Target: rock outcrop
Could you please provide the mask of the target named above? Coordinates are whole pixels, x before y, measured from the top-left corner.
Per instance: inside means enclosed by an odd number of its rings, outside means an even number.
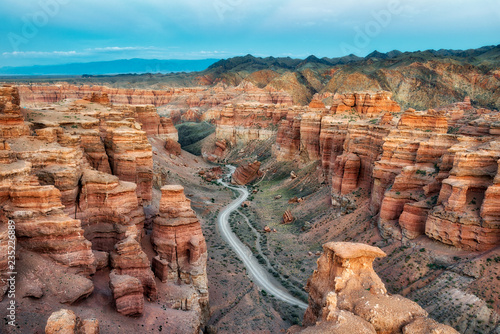
[[[113,250],[116,243],[126,238],[126,236],[132,236],[139,240],[142,236],[145,218],[143,209],[139,204],[136,192],[136,184],[129,182],[122,181],[116,176],[94,170],[86,169],[83,173],[81,180],[81,190],[77,210],[77,216],[82,222],[82,226],[85,231],[85,237],[92,242],[92,249],[109,252]]]
[[[9,200],[3,207],[7,216],[16,223],[16,234],[18,242],[24,249],[48,255],[56,261],[67,266],[78,267],[87,272],[91,273],[95,271],[94,262],[94,256],[91,249],[91,243],[84,236],[80,221],[69,217],[63,211],[60,191],[53,186],[41,186],[32,178],[14,182],[10,187],[9,194]]]
[[[496,203],[498,191],[498,165],[500,161],[500,142],[494,141],[455,153],[453,167],[448,178],[442,181],[442,187],[437,200],[437,206],[430,211],[425,225],[425,234],[444,243],[472,250],[488,250],[500,244],[500,231],[499,208]]]
[[[313,326],[300,333],[410,333],[427,328],[439,328],[444,333],[458,333],[451,327],[437,324],[434,320],[426,318],[428,313],[416,303],[400,296],[388,294],[384,285],[373,269],[372,264],[376,258],[387,256],[378,248],[363,244],[340,242],[331,242],[323,245],[323,253],[317,262],[318,267],[308,281],[306,289],[309,293],[309,306],[304,316],[304,326]]]
[[[293,222],[294,220],[294,218],[290,210],[286,210],[283,215],[282,220],[283,224],[289,224]]]
[[[69,101],[35,110],[20,109],[15,89],[8,88],[0,104],[3,112],[12,113],[9,118],[21,120],[13,127],[2,129],[0,140],[0,279],[0,293],[2,297],[7,289],[6,274],[8,270],[7,248],[9,237],[8,219],[15,221],[15,234],[18,247],[16,257],[18,263],[16,293],[20,297],[19,315],[24,317],[35,308],[29,298],[40,299],[42,304],[56,302],[73,304],[91,296],[96,282],[96,291],[102,292],[101,281],[93,282],[94,272],[111,267],[110,286],[118,312],[127,315],[141,315],[146,307],[144,296],[150,301],[158,300],[158,289],[150,261],[140,245],[144,234],[145,215],[143,206],[152,200],[152,149],[147,136],[158,137],[177,150],[177,133],[170,120],[159,117],[152,106],[118,106],[110,104],[111,94],[95,91],[91,93],[88,100]],[[169,319],[183,316],[184,320],[170,327],[199,331],[208,319],[209,313],[206,269],[207,251],[200,225],[187,201],[188,212],[196,219],[179,222],[171,209],[163,209],[164,216],[176,220],[172,224],[175,258],[175,276],[161,285],[161,303],[168,309]],[[70,333],[98,333],[97,321],[81,321],[73,313],[52,316],[47,332],[57,333],[61,330]],[[25,124],[21,111],[32,122]],[[162,230],[159,240],[169,233]],[[89,307],[79,304],[74,307]]]
[[[146,133],[132,123],[113,123],[108,126],[105,142],[107,154],[108,154],[111,168],[114,175],[118,176],[123,181],[133,182],[137,184],[137,195],[143,202],[147,203],[152,200],[152,187],[153,171],[152,148],[147,139]]]
[[[73,311],[65,309],[60,310],[52,313],[48,319],[45,329],[45,334],[99,334],[99,322],[96,318],[86,319],[80,319]]]
[[[177,130],[174,126],[172,120],[169,118],[164,117],[160,117],[153,105],[147,105],[145,106],[133,106],[129,107],[135,112],[135,118],[141,125],[142,130],[145,131],[148,136],[158,136],[164,139],[170,139],[178,142],[178,134]]]
[[[251,104],[237,104],[236,106],[228,105],[217,111],[214,117],[216,120],[216,139],[225,141],[231,145],[245,144],[252,140],[265,140],[270,138],[276,133],[273,127],[278,121],[286,116],[287,110],[280,108],[275,105]],[[214,109],[211,113],[215,113]]]
[[[185,197],[183,187],[178,185],[166,185],[161,188],[162,194],[160,205],[160,214],[154,221],[151,238],[154,248],[158,254],[153,260],[153,269],[157,277],[163,282],[184,286],[189,284],[195,289],[196,293],[194,300],[190,302],[190,308],[198,310],[202,324],[208,320],[209,311],[206,267],[207,255],[207,248],[200,224],[190,204],[190,200]],[[182,307],[182,303],[179,303],[178,307]]]
[[[19,86],[22,103],[29,105],[40,103],[51,103],[58,102],[65,99],[85,99],[92,102],[101,103],[106,103],[110,102],[114,104],[147,105],[159,106],[164,105],[173,100],[176,96],[194,93],[204,90],[204,88],[174,88],[163,90],[152,90],[132,89],[112,88],[101,86],[94,86],[82,85],[78,86],[66,84],[58,85],[45,85]]]
[[[263,171],[260,171],[260,167],[261,163],[259,161],[255,161],[252,163],[245,164],[239,166],[235,171],[232,176],[232,181],[236,184],[241,185],[245,185],[255,180],[259,177],[263,175]]]
[[[412,239],[424,234],[434,239],[453,246],[473,250],[488,250],[500,244],[498,217],[492,203],[496,187],[499,161],[500,156],[498,142],[494,137],[478,134],[457,136],[449,131],[467,131],[469,124],[478,122],[477,117],[484,117],[476,110],[465,105],[472,118],[476,119],[463,124],[462,116],[454,118],[457,113],[457,106],[450,107],[451,111],[442,110],[438,111],[416,112],[411,109],[402,115],[397,127],[384,139],[383,150],[380,160],[376,162],[373,174],[374,183],[371,195],[371,208],[374,213],[380,211],[378,226],[383,236],[399,239],[405,238]],[[494,123],[489,123],[481,133],[489,133]],[[453,122],[453,126],[448,126],[448,121]]]
[[[347,94],[335,94],[332,101],[331,110],[332,114],[339,114],[353,112],[370,117],[372,116],[376,116],[384,112],[399,112],[400,108],[398,104],[391,99],[392,93],[385,91],[380,91],[378,92],[359,92]]]
[[[0,88],[0,138],[14,138],[30,135],[30,129],[28,124],[26,124],[20,110],[20,100],[18,90],[11,86],[6,85]]]
[[[148,298],[150,300],[157,300],[158,294],[156,284],[149,260],[147,256],[142,249],[140,245],[134,237],[128,236],[127,238],[117,243],[114,251],[110,253],[110,258],[111,266],[116,274],[134,277],[140,281],[142,285],[144,293]]]
[[[114,298],[117,311],[122,314],[130,316],[137,316],[142,314],[144,310],[144,295],[143,297],[144,289],[142,283],[138,278],[128,275],[123,275],[117,274],[115,270],[112,270],[109,275],[110,279],[110,287]]]

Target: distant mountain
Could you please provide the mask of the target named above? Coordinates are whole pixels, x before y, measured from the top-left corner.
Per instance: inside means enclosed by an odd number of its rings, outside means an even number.
[[[207,71],[215,72],[240,71],[252,72],[269,69],[276,71],[286,70],[291,71],[301,70],[307,68],[324,68],[359,60],[364,58],[352,55],[336,58],[324,58],[320,59],[313,55],[311,55],[304,59],[296,59],[288,57],[269,57],[263,58],[248,55],[240,57],[235,57],[218,61],[209,67]]]
[[[466,61],[476,65],[480,65],[484,59],[492,60],[496,60],[500,54],[500,45],[495,46],[487,46],[476,49],[462,50],[432,50],[409,52],[403,52],[395,50],[385,53],[374,51],[365,57],[359,57],[355,55],[351,55],[334,58],[318,58],[312,55],[304,59],[295,59],[288,57],[274,58],[276,57],[269,57],[263,58],[250,55],[225,59],[216,62],[209,67],[206,72],[210,73],[243,72],[254,73],[252,72],[269,69],[277,72],[290,71],[300,71],[307,68],[319,69],[332,67],[338,65],[366,65],[366,61],[383,61],[379,66],[391,65],[397,62],[425,61],[443,59],[453,59],[461,61]],[[388,64],[383,62],[388,60]]]
[[[162,89],[166,87],[209,86],[218,84],[239,85],[247,81],[260,88],[267,88],[272,91],[282,89],[291,95],[294,103],[305,105],[310,103],[314,96],[326,96],[336,93],[370,90],[374,91],[385,90],[393,93],[393,98],[404,108],[426,109],[461,101],[467,96],[471,98],[473,105],[494,109],[500,109],[500,44],[475,49],[461,50],[429,50],[406,52],[395,50],[384,53],[376,50],[364,57],[353,55],[333,58],[310,56],[304,59],[296,59],[288,57],[256,57],[249,55],[220,60],[210,59],[198,61],[170,60],[166,61],[135,59],[124,61],[66,65],[64,73],[76,73],[80,75],[68,77],[41,75],[35,78],[31,77],[2,76],[0,80],[4,82],[57,82],[62,80],[74,84],[95,84],[113,87],[128,88]],[[18,69],[0,69],[0,75],[16,73],[30,74],[39,73],[62,73],[58,67],[31,67],[22,72]],[[117,75],[100,75],[103,73],[122,73]],[[330,103],[327,96],[325,103]],[[178,73],[183,70],[189,73]]]
[[[218,59],[186,60],[175,60],[139,59],[134,59],[82,63],[74,63],[58,65],[48,65],[17,67],[0,67],[0,75],[100,75],[105,75],[129,73],[139,74],[148,73],[162,73],[202,71],[208,68],[209,66],[218,61]]]

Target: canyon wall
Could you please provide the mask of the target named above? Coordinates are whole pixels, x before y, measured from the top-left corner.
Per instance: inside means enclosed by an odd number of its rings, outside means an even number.
[[[216,143],[224,143],[224,152],[229,147],[247,144],[254,140],[262,141],[277,136],[271,152],[277,161],[292,161],[300,168],[314,161],[320,161],[325,179],[331,185],[332,203],[344,214],[354,211],[358,190],[370,190],[370,211],[377,217],[379,230],[385,238],[412,239],[424,234],[435,240],[469,250],[488,250],[500,244],[498,210],[494,202],[497,197],[499,156],[498,152],[499,112],[474,108],[468,99],[436,110],[418,111],[410,109],[402,113],[386,92],[368,93],[362,92],[318,97],[307,107],[289,107],[253,105],[239,105],[235,107],[225,107],[217,120]],[[234,178],[251,172],[242,166]],[[321,98],[332,101],[332,107],[325,106],[320,102]]]
[[[94,102],[103,102],[94,97],[106,94],[108,102],[115,104],[130,105],[149,105],[160,106],[171,102],[174,97],[178,95],[196,93],[204,90],[204,88],[173,88],[162,90],[126,89],[122,88],[113,88],[101,86],[73,85],[63,83],[56,85],[22,85],[18,87],[21,98],[20,100],[23,105],[32,105],[38,103],[54,103],[66,99],[87,99]]]
[[[158,116],[153,106],[118,106],[110,104],[104,93],[93,93],[90,99],[71,101],[36,109],[21,109],[17,89],[12,87],[0,87],[0,241],[0,277],[5,278],[9,270],[6,243],[12,238],[9,232],[9,219],[15,223],[15,239],[17,243],[17,268],[19,272],[16,283],[20,296],[44,298],[70,304],[89,297],[95,289],[92,274],[109,266],[109,288],[117,311],[126,315],[138,315],[151,306],[144,300],[154,301],[158,298],[168,308],[164,311],[183,317],[183,311],[189,312],[192,322],[174,325],[177,329],[186,326],[186,332],[198,331],[209,318],[206,270],[206,247],[200,225],[188,203],[185,211],[176,216],[177,202],[169,202],[167,195],[162,201],[159,219],[175,220],[167,224],[177,237],[179,270],[174,276],[183,278],[181,290],[168,285],[157,287],[151,263],[141,245],[145,234],[144,225],[146,219],[143,206],[152,202],[152,148],[147,136],[166,141],[177,141],[177,133],[171,121]],[[8,288],[3,280],[0,284],[0,300]],[[58,279],[51,282],[52,274]],[[180,283],[171,279],[174,286]]]

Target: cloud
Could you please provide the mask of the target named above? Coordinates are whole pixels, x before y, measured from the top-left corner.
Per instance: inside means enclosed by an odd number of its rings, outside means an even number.
[[[17,57],[38,57],[59,56],[75,56],[81,54],[76,51],[15,51],[11,52],[3,52],[2,55],[5,56],[10,57],[8,56]]]
[[[119,47],[115,46],[113,47],[103,47],[89,48],[85,49],[85,51],[94,52],[112,52],[131,51],[154,50],[159,50],[159,48],[151,46],[149,47],[135,46]]]

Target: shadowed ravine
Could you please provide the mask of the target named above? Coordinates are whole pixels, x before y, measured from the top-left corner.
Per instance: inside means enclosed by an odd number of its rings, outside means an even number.
[[[236,191],[241,195],[222,210],[218,217],[218,224],[222,235],[244,264],[249,274],[255,283],[262,289],[271,294],[276,298],[292,305],[295,305],[301,308],[306,309],[308,305],[287,293],[285,288],[270,279],[268,272],[259,264],[257,260],[252,254],[251,250],[243,244],[230,228],[229,222],[229,218],[232,212],[236,211],[249,195],[249,193],[246,187],[232,186],[220,179],[219,183],[228,188]],[[235,167],[231,166],[227,166],[230,170],[229,177],[235,171]]]

